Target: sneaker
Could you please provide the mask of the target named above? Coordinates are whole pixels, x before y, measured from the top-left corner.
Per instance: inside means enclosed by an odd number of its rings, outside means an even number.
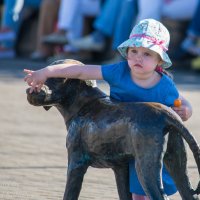
[[[99,42],[95,41],[93,37],[91,36],[93,35],[88,35],[90,36],[87,36],[77,40],[74,40],[70,41],[70,44],[76,48],[80,50],[92,51],[96,51],[99,52],[103,50],[105,46],[105,43],[103,42]]]
[[[197,58],[193,60],[192,61],[192,66],[191,66],[193,70],[200,72],[200,57]]]
[[[12,49],[7,48],[0,46],[0,59],[7,58],[14,58],[15,56],[15,51]]]
[[[64,45],[68,43],[68,42],[67,38],[65,34],[55,33],[53,33],[49,35],[44,37],[42,40],[43,43],[55,45]]]
[[[10,41],[14,41],[16,39],[16,35],[13,31],[8,28],[1,28],[0,31],[0,42]]]

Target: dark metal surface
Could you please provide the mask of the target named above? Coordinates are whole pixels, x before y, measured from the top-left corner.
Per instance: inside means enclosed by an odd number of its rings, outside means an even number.
[[[105,94],[89,85],[84,81],[75,80],[51,79],[47,83],[47,87],[39,93],[28,94],[28,99],[31,104],[39,106],[56,106],[64,117],[68,132],[67,140],[68,156],[68,177],[64,199],[70,199],[74,200],[78,199],[84,175],[86,173],[88,166],[100,167],[108,167],[114,169],[120,199],[131,199],[129,192],[128,183],[127,161],[131,158],[135,158],[137,164],[136,168],[140,180],[145,191],[152,200],[161,200],[166,199],[160,186],[160,179],[159,175],[162,162],[162,153],[167,142],[166,133],[170,131],[168,146],[164,161],[176,183],[183,200],[190,200],[199,199],[193,195],[190,186],[187,174],[185,149],[180,134],[185,138],[193,152],[199,169],[200,169],[199,154],[199,149],[193,138],[174,113],[159,104],[131,103],[116,103],[105,97]]]

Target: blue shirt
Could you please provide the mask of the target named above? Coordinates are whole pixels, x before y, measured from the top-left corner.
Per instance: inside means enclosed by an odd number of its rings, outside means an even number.
[[[174,100],[178,98],[179,94],[177,89],[174,83],[171,78],[164,74],[162,76],[159,82],[155,86],[148,88],[143,88],[134,83],[131,77],[130,69],[128,65],[127,61],[109,65],[103,65],[101,69],[103,78],[109,84],[110,88],[110,96],[115,99],[124,102],[158,102],[168,106],[173,106]],[[130,175],[130,192],[140,195],[145,195],[141,185],[138,180],[135,168],[134,161],[130,161],[129,165]],[[163,167],[162,175],[165,194],[169,195],[174,194],[177,190],[175,185],[172,179],[168,173],[165,167]]]

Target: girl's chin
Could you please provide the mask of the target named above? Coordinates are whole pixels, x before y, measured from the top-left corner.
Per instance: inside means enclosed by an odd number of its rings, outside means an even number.
[[[143,67],[138,66],[134,66],[133,69],[137,71],[144,71]]]

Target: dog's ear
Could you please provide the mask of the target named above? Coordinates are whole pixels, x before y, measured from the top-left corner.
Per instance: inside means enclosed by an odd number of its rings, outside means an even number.
[[[53,106],[43,106],[43,108],[47,111]]]

